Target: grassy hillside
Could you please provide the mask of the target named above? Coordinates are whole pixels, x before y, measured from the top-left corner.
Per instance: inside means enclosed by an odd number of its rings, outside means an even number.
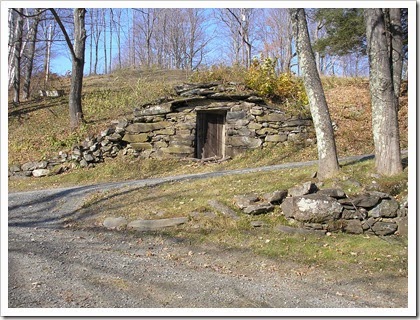
[[[134,107],[156,100],[160,97],[173,95],[173,85],[191,80],[191,74],[181,71],[155,70],[151,71],[131,70],[122,70],[109,75],[91,76],[85,78],[84,82],[83,105],[86,123],[76,132],[69,132],[68,100],[69,78],[56,78],[51,85],[52,88],[65,89],[66,95],[59,98],[42,98],[38,97],[16,106],[9,102],[9,153],[8,157],[9,165],[22,163],[33,160],[47,159],[62,150],[68,150],[76,143],[91,135],[96,135],[109,126],[112,120],[131,116]],[[109,160],[93,169],[76,169],[69,173],[59,176],[40,179],[36,180],[37,185],[77,184],[104,181],[129,179],[189,172],[207,171],[234,168],[273,164],[284,162],[316,159],[317,153],[315,146],[300,149],[290,146],[263,151],[259,150],[250,152],[226,163],[214,165],[202,165],[173,160],[144,160],[121,157]],[[373,144],[371,130],[371,113],[368,83],[367,79],[351,78],[324,78],[323,83],[332,119],[338,126],[336,133],[336,140],[339,156],[373,153]],[[408,115],[407,96],[402,96],[401,101],[400,117],[401,147],[406,149],[408,145],[407,119]],[[225,80],[237,81],[242,78],[239,72],[224,72],[219,70],[219,74],[211,76]],[[18,187],[32,182],[12,181],[10,187]],[[205,75],[193,75],[194,80],[208,80]]]
[[[9,165],[17,163],[51,157],[61,150],[70,149],[73,144],[108,127],[112,120],[131,115],[134,107],[173,93],[172,86],[189,80],[189,75],[179,71],[162,71],[144,72],[136,70],[126,70],[111,75],[86,77],[84,86],[83,105],[87,123],[76,132],[70,133],[68,129],[68,98],[37,98],[17,106],[9,105]],[[397,237],[389,240],[361,235],[336,234],[327,237],[286,235],[269,228],[254,229],[249,223],[256,217],[244,215],[238,220],[232,220],[220,215],[210,218],[198,215],[186,226],[166,231],[171,236],[192,241],[211,243],[228,248],[250,249],[254,253],[276,259],[281,263],[282,259],[324,270],[331,270],[357,278],[380,274],[384,277],[407,277],[407,238]],[[254,173],[244,175],[167,184],[151,188],[144,192],[134,189],[124,189],[90,195],[80,210],[88,217],[94,212],[94,225],[100,225],[105,218],[111,216],[123,216],[130,220],[168,217],[187,216],[192,212],[202,212],[209,210],[207,203],[208,199],[216,199],[226,204],[231,204],[233,195],[252,192],[262,193],[285,188],[310,180],[316,166],[297,169],[289,169],[266,173]],[[121,156],[107,160],[93,168],[76,168],[60,175],[41,178],[9,179],[9,191],[87,184],[181,174],[251,167],[317,158],[316,146],[302,148],[290,146],[279,148],[251,151],[223,163],[201,163],[183,160],[147,160]],[[370,104],[368,82],[364,79],[323,78],[324,87],[333,121],[337,124],[336,139],[339,156],[373,153]],[[407,196],[407,170],[397,177],[387,178],[374,175],[374,164],[371,160],[353,164],[345,164],[336,178],[323,182],[323,188],[340,187],[349,195],[363,191],[365,187],[373,184],[400,200]],[[407,119],[408,115],[407,97],[402,97],[400,113],[401,147],[407,149],[408,143]],[[277,208],[273,214],[257,216],[268,227],[287,223]],[[57,79],[53,86],[68,92],[69,79]],[[238,80],[238,74],[221,74],[227,79]],[[67,221],[77,226],[80,221]]]

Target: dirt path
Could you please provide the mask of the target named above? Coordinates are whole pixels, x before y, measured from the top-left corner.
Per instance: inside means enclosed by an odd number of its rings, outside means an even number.
[[[136,233],[124,231],[108,231],[102,228],[72,227],[67,221],[77,219],[77,211],[86,196],[95,191],[131,186],[138,187],[188,179],[194,179],[267,170],[276,170],[287,167],[314,164],[309,162],[252,169],[239,170],[155,179],[50,190],[35,191],[9,194],[9,205],[8,308],[76,308],[80,307],[111,308],[160,308],[167,307],[190,308],[400,308],[407,307],[407,285],[380,276],[361,278],[347,277],[307,266],[295,265],[285,260],[281,265],[268,259],[256,256],[245,250],[227,250],[217,247],[191,245],[185,240],[169,237],[162,233]]]

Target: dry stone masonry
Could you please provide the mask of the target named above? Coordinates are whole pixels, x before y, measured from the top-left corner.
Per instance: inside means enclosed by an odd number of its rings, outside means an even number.
[[[243,213],[254,215],[267,213],[273,210],[276,205],[280,205],[282,213],[291,223],[305,230],[323,234],[340,231],[353,234],[371,234],[380,236],[397,235],[407,235],[408,221],[407,214],[409,205],[406,201],[401,204],[388,194],[376,191],[369,192],[355,196],[349,197],[340,189],[327,189],[321,190],[311,181],[286,190],[276,191],[260,196],[256,194],[238,195],[234,197],[233,202]],[[290,228],[280,227],[285,232],[292,233]]]
[[[219,158],[232,157],[246,150],[276,145],[287,141],[313,143],[313,140],[309,140],[312,123],[311,119],[295,117],[288,115],[277,108],[267,105],[263,99],[249,93],[237,93],[234,86],[226,87],[213,82],[205,84],[189,84],[174,87],[180,98],[172,100],[163,100],[160,104],[148,105],[134,110],[134,117],[131,124],[126,127],[126,132],[123,139],[129,145],[128,152],[147,158],[183,157],[196,158],[218,157]]]
[[[111,126],[95,137],[88,137],[80,144],[67,151],[62,151],[55,157],[47,161],[29,162],[22,165],[14,165],[9,168],[9,176],[43,176],[61,173],[71,167],[70,163],[84,167],[93,166],[108,157],[115,157],[119,154],[145,158],[190,158],[207,159],[211,158],[228,159],[250,149],[271,147],[284,143],[292,143],[311,144],[315,143],[315,136],[311,119],[287,114],[277,107],[269,105],[261,98],[252,93],[238,90],[238,85],[234,83],[223,85],[216,83],[207,83],[203,84],[185,84],[174,87],[177,98],[161,98],[157,103],[144,105],[134,109],[132,118],[113,121]]]

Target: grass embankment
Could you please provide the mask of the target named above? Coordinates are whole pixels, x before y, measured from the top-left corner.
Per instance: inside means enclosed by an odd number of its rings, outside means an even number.
[[[121,190],[104,194],[97,193],[87,201],[83,210],[90,212],[102,212],[95,217],[99,221],[107,216],[125,216],[130,220],[191,215],[191,223],[168,232],[173,236],[185,238],[200,242],[207,241],[228,247],[247,248],[259,254],[334,269],[357,270],[367,275],[376,272],[390,272],[396,275],[406,276],[407,270],[407,238],[394,238],[384,240],[380,238],[339,234],[327,237],[285,235],[274,231],[272,226],[289,223],[280,215],[279,209],[270,214],[254,217],[242,215],[238,221],[233,221],[222,216],[211,218],[199,215],[193,218],[190,213],[210,210],[207,203],[208,199],[216,199],[230,206],[234,195],[252,192],[261,193],[286,188],[309,180],[316,167],[306,168],[166,184],[151,189]],[[112,120],[131,116],[133,108],[173,93],[172,86],[188,80],[190,76],[182,72],[154,71],[145,72],[133,70],[102,76],[93,76],[85,78],[83,101],[86,123],[77,132],[69,133],[68,126],[67,96],[54,99],[39,98],[23,103],[16,107],[9,104],[9,165],[34,160],[47,159],[62,150],[66,150],[89,135],[95,135],[109,126]],[[77,168],[61,175],[42,178],[32,178],[8,181],[10,191],[86,184],[232,169],[317,159],[316,146],[304,148],[285,146],[268,150],[254,150],[227,162],[208,164],[177,160],[146,160],[120,156],[114,159],[109,159],[93,168]],[[324,78],[324,87],[332,119],[338,126],[336,141],[339,157],[374,152],[371,130],[371,115],[368,82],[362,79]],[[401,197],[407,194],[407,171],[395,178],[373,178],[373,161],[345,165],[335,179],[324,182],[324,187],[340,185],[348,194],[360,192],[375,180],[383,191]],[[408,114],[407,97],[401,97],[400,116],[401,148],[408,148]],[[59,79],[55,85],[57,89],[64,89],[68,94],[68,79]],[[262,220],[268,227],[256,229],[250,226],[250,220]],[[238,74],[221,75],[237,81]],[[362,187],[354,185],[354,179],[361,183]]]

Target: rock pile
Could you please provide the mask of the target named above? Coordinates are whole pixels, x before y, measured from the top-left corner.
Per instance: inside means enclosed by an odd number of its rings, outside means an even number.
[[[49,160],[37,161],[32,161],[19,165],[12,165],[9,169],[9,177],[12,176],[28,177],[32,176],[37,177],[59,174],[77,165],[81,167],[91,167],[98,163],[103,162],[106,157],[115,157],[121,152],[125,153],[123,149],[128,145],[122,139],[125,133],[125,128],[128,124],[128,120],[124,119],[123,120],[115,121],[111,127],[101,132],[99,136],[95,137],[87,137],[80,145],[76,145],[69,151],[60,151],[57,156]]]
[[[260,196],[256,194],[234,196],[234,204],[246,214],[260,214],[272,211],[275,205],[281,205],[282,215],[299,227],[310,230],[315,230],[323,233],[341,231],[354,234],[371,234],[385,236],[394,234],[407,235],[408,217],[407,219],[408,206],[407,202],[401,204],[388,194],[376,191],[369,192],[355,196],[349,198],[341,189],[329,189],[319,190],[314,183],[308,182],[304,184],[294,187],[289,190],[278,191]]]

